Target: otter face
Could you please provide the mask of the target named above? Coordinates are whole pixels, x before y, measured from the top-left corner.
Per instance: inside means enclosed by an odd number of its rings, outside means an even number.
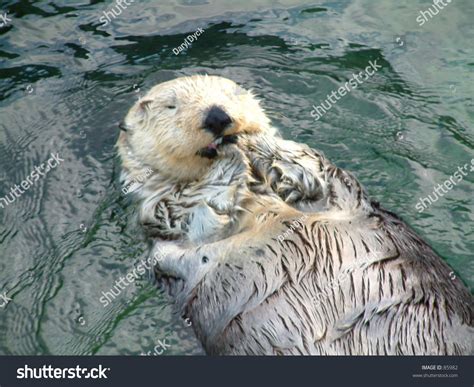
[[[130,109],[124,121],[118,144],[124,167],[132,175],[147,166],[161,174],[181,180],[193,180],[199,178],[212,163],[213,159],[218,155],[220,147],[235,141],[239,134],[255,134],[268,131],[270,123],[255,97],[232,81],[218,76],[193,76],[180,78],[160,84],[154,87]]]

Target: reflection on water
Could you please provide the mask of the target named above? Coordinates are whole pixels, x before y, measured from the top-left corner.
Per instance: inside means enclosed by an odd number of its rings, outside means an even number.
[[[259,94],[272,120],[286,136],[322,150],[332,161],[356,174],[373,197],[402,216],[426,238],[471,288],[474,284],[472,192],[474,187],[473,173],[419,215],[414,205],[474,157],[472,84],[473,31],[471,27],[474,7],[469,0],[455,2],[421,27],[415,19],[426,6],[425,2],[348,0],[314,4],[297,1],[174,1],[133,4],[105,23],[99,19],[116,4],[71,5],[60,1],[27,3],[15,1],[2,1],[2,10],[12,20],[0,28],[0,166],[0,199],[23,180],[53,152],[65,160],[4,208],[0,208],[0,293],[11,299],[0,311],[0,354],[144,354],[160,342],[169,344],[163,354],[203,354],[189,326],[172,314],[168,300],[155,289],[146,275],[138,279],[105,308],[98,298],[141,260],[146,249],[128,220],[131,209],[117,182],[118,167],[114,146],[118,132],[117,124],[135,100],[155,83],[186,74],[207,73],[229,77]],[[342,98],[315,123],[310,111],[377,57],[382,69]],[[201,27],[205,32],[177,56],[172,50]]]

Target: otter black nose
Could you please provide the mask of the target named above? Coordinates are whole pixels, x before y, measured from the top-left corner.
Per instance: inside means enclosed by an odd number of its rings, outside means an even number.
[[[204,128],[210,131],[217,136],[221,135],[224,131],[232,122],[231,118],[227,114],[224,110],[214,105],[209,111],[205,120],[204,124]]]

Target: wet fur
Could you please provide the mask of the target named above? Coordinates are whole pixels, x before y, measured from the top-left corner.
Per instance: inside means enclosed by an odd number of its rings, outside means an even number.
[[[168,288],[175,299],[178,310],[191,319],[196,334],[209,354],[258,354],[262,355],[317,354],[466,354],[472,352],[473,336],[473,298],[459,279],[450,280],[450,267],[400,219],[369,199],[359,182],[349,173],[334,166],[321,154],[305,145],[283,140],[262,120],[262,130],[245,131],[245,125],[233,129],[239,133],[239,144],[223,149],[217,159],[193,165],[186,162],[184,170],[175,176],[162,166],[161,144],[151,135],[149,118],[137,125],[136,111],[128,115],[128,124],[132,131],[143,125],[153,152],[144,159],[136,150],[144,139],[134,142],[127,136],[121,136],[119,146],[124,162],[123,180],[130,181],[146,164],[156,171],[134,194],[139,210],[138,218],[153,246],[153,251],[162,257],[157,268],[157,275]],[[288,236],[288,229],[306,214],[302,227],[294,227]],[[152,113],[139,111],[138,117]],[[198,140],[200,147],[209,139]],[[241,121],[253,121],[241,116]]]
[[[302,185],[297,193],[292,194],[285,190],[287,200],[296,196],[313,200],[301,199],[304,209],[321,209],[307,216],[303,227],[296,227],[291,235],[282,241],[278,238],[304,213],[289,213],[286,208],[262,214],[252,229],[223,240],[196,248],[186,249],[174,244],[163,244],[155,246],[166,252],[164,260],[160,264],[160,270],[179,281],[171,282],[176,303],[181,313],[191,318],[195,331],[209,354],[302,355],[455,355],[472,353],[473,335],[473,298],[459,279],[451,280],[449,266],[397,216],[370,200],[357,180],[305,146],[299,149],[295,142],[296,153],[287,150],[288,141],[277,140],[272,150],[267,141],[248,146],[255,165],[268,169],[258,171],[262,176],[285,176],[271,170],[283,160],[297,160],[295,168],[306,165],[300,173],[318,177],[317,181]]]

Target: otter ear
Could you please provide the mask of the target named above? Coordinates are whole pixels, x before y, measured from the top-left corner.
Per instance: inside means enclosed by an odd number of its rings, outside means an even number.
[[[150,109],[151,105],[153,102],[153,100],[141,100],[139,103],[139,108],[145,112],[146,111]]]
[[[154,101],[150,99],[144,99],[139,101],[137,107],[135,111],[135,119],[139,119],[137,120],[140,121],[144,119],[148,116],[151,111],[151,106]]]

